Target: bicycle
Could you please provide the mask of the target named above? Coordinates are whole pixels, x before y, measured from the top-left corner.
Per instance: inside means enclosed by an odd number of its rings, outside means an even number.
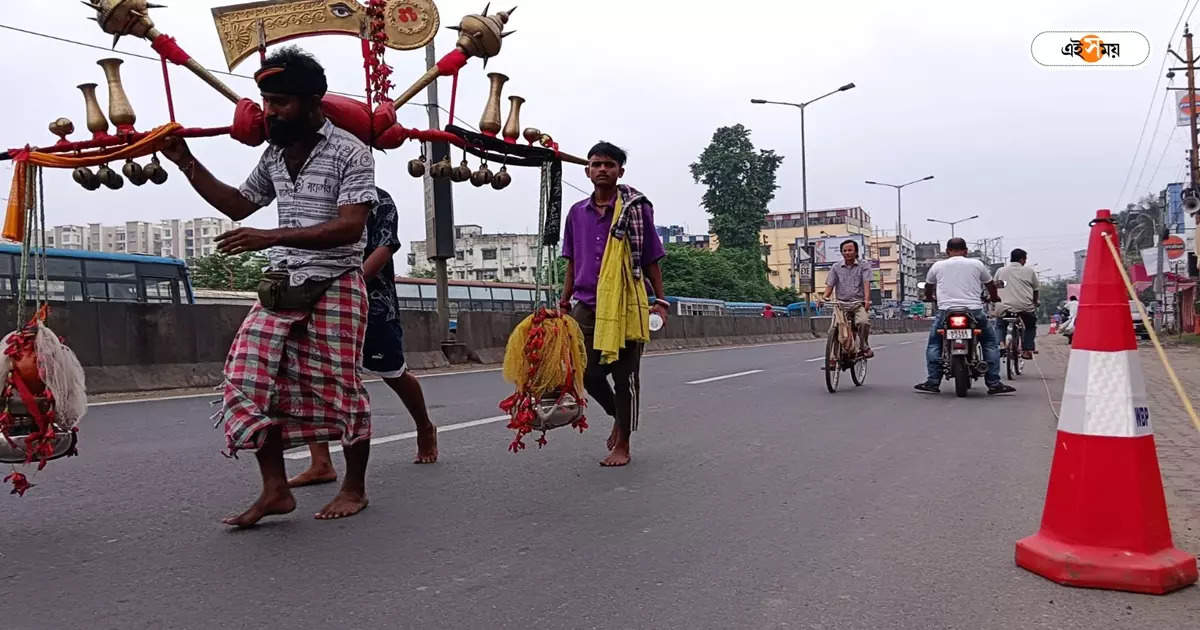
[[[828,336],[824,367],[827,388],[830,393],[836,393],[840,380],[840,371],[850,370],[851,378],[856,387],[865,384],[867,373],[867,358],[863,356],[858,346],[860,341],[858,331],[849,312],[856,308],[861,308],[862,304],[847,304],[837,303],[834,307],[834,317]]]
[[[1023,340],[1025,329],[1024,323],[1020,315],[1011,311],[1005,311],[998,320],[1005,323],[1006,332],[1001,352],[1006,355],[1006,368],[1008,380],[1014,380],[1015,376],[1022,375],[1024,366],[1023,349]]]

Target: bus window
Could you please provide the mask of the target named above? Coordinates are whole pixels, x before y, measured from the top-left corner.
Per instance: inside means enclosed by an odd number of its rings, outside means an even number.
[[[0,254],[0,275],[13,275],[14,261],[14,257],[9,254]]]
[[[132,280],[136,278],[136,268],[134,263],[127,262],[96,260],[88,260],[86,263],[88,279],[127,279]],[[55,275],[52,270],[50,275]],[[79,263],[75,261],[76,266]]]
[[[494,300],[494,306],[496,310],[510,312],[514,310],[512,294],[512,289],[508,288],[492,288],[492,293]]]
[[[52,257],[46,257],[46,274],[50,277],[61,277],[78,278],[83,276],[80,260]],[[31,262],[28,273],[31,277],[35,277],[35,265]]]
[[[176,281],[172,280],[157,278],[144,278],[143,283],[145,290],[147,302],[156,303],[178,303],[177,290],[175,290],[176,285]]]
[[[168,278],[180,278],[182,267],[173,265],[158,263],[137,263],[137,274],[141,277]],[[94,263],[88,262],[88,269],[89,276],[95,278],[97,275],[94,269]]]
[[[491,300],[491,291],[489,287],[470,287],[471,305],[471,309],[484,311],[493,310],[493,306]]]
[[[137,284],[120,282],[88,282],[87,287],[89,300],[94,301],[125,302],[138,302]]]
[[[50,280],[47,284],[48,288],[48,294],[47,298],[52,301],[84,301],[82,283],[74,281]]]

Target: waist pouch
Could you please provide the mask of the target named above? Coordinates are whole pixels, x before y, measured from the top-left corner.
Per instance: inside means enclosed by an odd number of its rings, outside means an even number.
[[[283,271],[277,271],[273,270],[265,272],[258,285],[257,293],[262,306],[269,310],[310,310],[338,278],[308,280],[300,285],[291,285],[289,272]]]

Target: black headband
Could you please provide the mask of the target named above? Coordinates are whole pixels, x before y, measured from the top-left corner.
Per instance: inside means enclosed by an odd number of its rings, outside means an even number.
[[[300,96],[324,96],[327,90],[327,81],[323,71],[302,70],[290,68],[285,64],[271,64],[263,67],[255,73],[254,78],[261,92]]]

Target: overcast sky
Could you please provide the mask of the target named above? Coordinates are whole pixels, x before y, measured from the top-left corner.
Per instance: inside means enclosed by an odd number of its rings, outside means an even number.
[[[925,220],[982,215],[958,229],[969,240],[1003,235],[1005,250],[1023,246],[1044,271],[1071,273],[1073,249],[1086,247],[1087,223],[1097,208],[1114,207],[1183,177],[1187,133],[1174,130],[1173,99],[1159,120],[1152,116],[1136,162],[1133,154],[1148,106],[1157,114],[1165,80],[1154,93],[1163,55],[1185,1],[1045,0],[982,4],[957,0],[833,2],[754,0],[733,3],[698,0],[522,0],[501,53],[487,68],[511,76],[505,92],[527,98],[521,123],[551,132],[566,150],[580,155],[600,137],[624,146],[630,154],[626,181],[644,191],[655,204],[657,222],[686,225],[693,233],[706,231],[707,217],[687,169],[720,126],[742,122],[752,130],[755,144],[785,155],[772,212],[797,211],[801,208],[799,112],[791,108],[750,105],[749,98],[805,101],[853,80],[858,88],[814,104],[807,112],[809,209],[861,204],[883,228],[895,228],[895,192],[863,184],[865,179],[901,183],[931,174],[937,178],[904,190],[904,221],[917,239],[946,239],[950,229]],[[75,120],[77,140],[87,133],[79,82],[105,83],[96,61],[106,53],[0,29],[0,68],[8,92],[0,110],[4,146],[51,143],[46,125],[58,115]],[[47,174],[48,219],[51,224],[151,220],[214,215],[173,168],[167,185],[84,192],[64,170]],[[1148,62],[1129,70],[1049,70],[1032,61],[1029,44],[1038,32],[1061,28],[1140,31],[1152,42]],[[515,169],[514,184],[502,192],[455,185],[455,223],[478,223],[488,231],[535,231],[538,175],[535,170]],[[2,23],[100,45],[111,43],[75,0],[10,1]],[[152,12],[157,25],[207,67],[226,69],[209,9],[225,2],[166,0],[170,7]],[[421,187],[404,169],[419,148],[412,144],[378,157],[377,179],[401,205],[402,268],[409,241],[424,239]],[[178,120],[189,126],[225,126],[232,118],[232,105],[184,69],[171,68]],[[168,121],[158,63],[128,57],[122,75],[141,130]],[[332,90],[363,92],[360,47],[349,37],[330,36],[299,41],[326,65]],[[262,150],[218,138],[191,141],[200,160],[227,183],[241,183]],[[475,126],[485,102],[487,85],[479,60],[472,60],[460,79],[459,116]],[[425,69],[423,52],[388,51],[397,84],[405,87]],[[483,7],[481,1],[440,0],[443,26]],[[411,105],[401,111],[401,124],[426,127],[425,109]],[[148,42],[125,37],[117,50],[152,55]],[[229,85],[246,96],[256,96],[252,80],[228,78]],[[268,207],[246,223],[271,227],[276,212]],[[586,188],[582,167],[567,166],[566,181]],[[442,30],[436,40],[440,56],[453,44],[454,33]],[[257,66],[253,57],[236,70],[249,75]],[[442,100],[448,104],[450,80],[441,80]],[[567,203],[584,195],[565,185]],[[1117,198],[1133,162],[1126,195]]]

